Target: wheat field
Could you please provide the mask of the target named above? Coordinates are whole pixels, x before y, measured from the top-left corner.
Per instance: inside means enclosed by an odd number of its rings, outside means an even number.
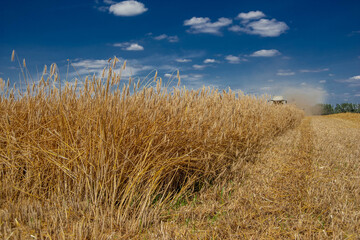
[[[180,87],[180,76],[175,77],[179,84],[172,88],[155,75],[150,81],[136,82],[131,79],[125,84],[115,66],[116,59],[100,77],[91,77],[61,86],[55,64],[35,83],[28,83],[21,91],[0,79],[0,239],[280,239],[358,239],[360,220],[359,143],[359,119],[357,115],[336,115],[329,117],[304,117],[304,112],[291,105],[270,105],[265,97],[248,96],[241,92],[225,91],[204,87],[195,91]]]

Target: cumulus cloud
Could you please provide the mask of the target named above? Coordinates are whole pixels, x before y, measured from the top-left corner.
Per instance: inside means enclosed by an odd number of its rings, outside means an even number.
[[[176,59],[176,62],[183,63],[191,62],[193,60],[189,59]]]
[[[237,19],[240,19],[248,21],[249,20],[253,19],[257,19],[265,17],[265,14],[261,11],[251,11],[247,13],[239,13],[237,17]]]
[[[295,75],[295,72],[288,70],[278,70],[277,74],[275,75],[282,76],[291,76]]]
[[[320,80],[319,83],[326,83],[326,80]]]
[[[264,37],[276,37],[280,35],[289,29],[289,28],[285,22],[281,22],[274,19],[269,20],[267,19],[260,19],[260,20],[248,22],[243,24],[243,26],[240,26],[236,25],[229,28],[230,31],[237,32],[243,32],[248,34],[257,35]]]
[[[281,54],[278,50],[274,49],[267,50],[263,49],[264,50],[260,50],[256,51],[249,56],[256,57],[273,57]]]
[[[238,16],[234,19],[239,19],[241,24],[237,25],[230,26],[233,22],[232,19],[223,17],[219,18],[216,22],[211,22],[211,19],[207,17],[193,17],[190,19],[184,21],[184,26],[189,26],[188,33],[206,33],[218,35],[221,35],[221,31],[224,27],[229,26],[228,28],[229,31],[237,32],[241,32],[254,35],[258,35],[264,37],[276,37],[282,34],[289,29],[288,25],[284,22],[278,21],[275,19],[265,19],[266,15],[261,11],[257,10],[258,11],[252,11],[245,13],[243,12],[238,14]]]
[[[117,16],[119,16],[126,17],[139,15],[147,11],[148,10],[143,3],[133,0],[126,0],[128,1],[123,1],[118,3],[108,2],[113,4],[109,7],[109,12]]]
[[[214,59],[206,59],[205,58],[204,63],[214,63],[217,61]]]
[[[358,76],[354,76],[349,79],[352,81],[359,81],[360,79],[360,75],[356,75]]]
[[[245,59],[243,59],[237,56],[232,55],[228,55],[225,57],[225,61],[226,59],[229,63],[233,64],[237,64],[241,62],[242,61],[248,61]]]
[[[140,51],[144,50],[144,47],[136,43],[134,43],[132,44],[125,49],[128,51]]]
[[[145,50],[143,49],[145,48],[137,43],[133,43],[126,42],[122,43],[116,43],[112,45],[115,47],[120,47],[123,49],[121,50],[132,51],[140,51]]]
[[[211,22],[210,18],[206,17],[191,17],[193,18],[184,21],[184,26],[189,26],[188,32],[191,33],[197,34],[198,33],[205,33],[219,35],[221,34],[220,29],[229,25],[232,24],[232,20],[228,18],[224,18],[224,17],[220,18],[216,21],[215,22]]]
[[[159,41],[162,40],[166,40],[170,42],[178,42],[179,40],[178,36],[174,35],[175,36],[169,36],[166,34],[161,34],[161,35],[154,37],[154,39]]]
[[[323,68],[321,69],[304,69],[300,70],[300,72],[305,73],[313,73],[322,72],[329,71],[329,68]]]

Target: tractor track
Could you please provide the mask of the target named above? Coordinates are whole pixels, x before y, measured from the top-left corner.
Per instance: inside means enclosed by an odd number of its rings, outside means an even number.
[[[263,152],[258,162],[248,169],[250,175],[247,188],[244,192],[249,192],[248,197],[252,212],[258,213],[251,217],[249,226],[255,226],[256,231],[250,231],[250,227],[245,228],[242,236],[249,239],[360,239],[360,209],[360,202],[359,175],[360,171],[359,154],[360,144],[354,139],[360,139],[359,125],[345,119],[318,117],[305,117],[300,126],[275,139],[273,143]],[[243,216],[247,216],[244,212]]]

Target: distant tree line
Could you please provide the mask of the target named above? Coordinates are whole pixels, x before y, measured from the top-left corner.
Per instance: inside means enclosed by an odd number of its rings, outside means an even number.
[[[360,113],[360,104],[346,103],[343,103],[334,105],[328,104],[320,104],[321,110],[322,110],[321,113],[322,115],[326,115],[338,113],[344,113],[348,112],[355,113]]]

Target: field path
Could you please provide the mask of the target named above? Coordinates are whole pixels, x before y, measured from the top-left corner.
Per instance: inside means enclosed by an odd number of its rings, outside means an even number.
[[[150,238],[157,239],[360,239],[360,115],[348,114],[306,117],[298,127],[276,138],[262,151],[257,159],[252,163],[245,164],[243,171],[243,178],[231,184],[225,184],[203,193],[198,204],[184,205],[177,210],[172,221],[161,223],[161,231],[151,229]]]
[[[360,235],[360,123],[360,119],[350,118],[346,115],[335,115],[330,117],[307,117],[297,129],[292,130],[276,139],[262,154],[259,161],[250,170],[250,178],[246,181],[248,185],[246,190],[252,195],[251,212],[258,213],[250,220],[251,226],[256,225],[256,233],[249,230],[249,235],[245,234],[247,238],[252,238],[254,234],[261,238],[320,239],[359,239]]]
[[[216,187],[200,196],[199,203],[184,206],[175,211],[173,221],[161,222],[161,230],[150,230],[150,238],[157,239],[360,239],[360,114],[338,114],[329,116],[318,116],[306,117],[298,127],[276,138],[263,150],[255,161],[244,165],[242,180]]]

